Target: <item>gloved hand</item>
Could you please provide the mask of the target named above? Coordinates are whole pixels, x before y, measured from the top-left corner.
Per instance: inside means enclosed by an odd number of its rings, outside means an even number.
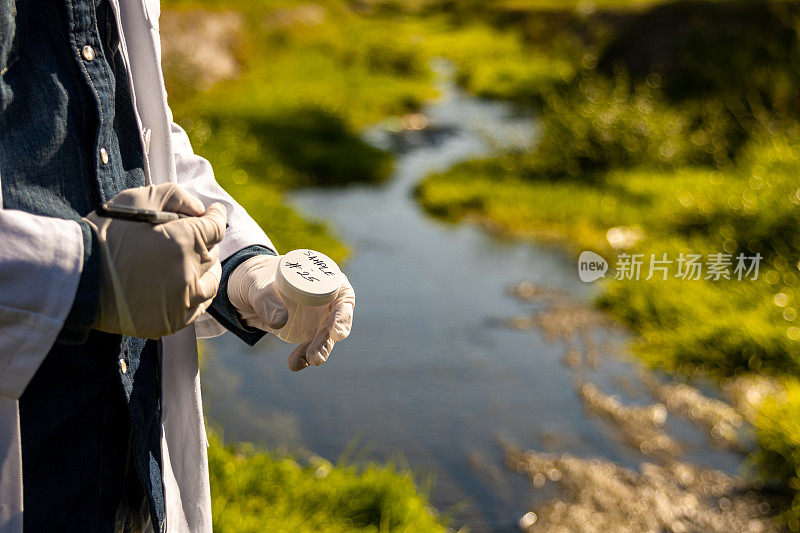
[[[103,275],[98,316],[93,327],[101,331],[155,339],[175,332],[190,324],[206,310],[217,292],[221,276],[218,245],[225,233],[227,214],[223,204],[214,204],[205,209],[201,201],[177,185],[172,183],[125,190],[108,203],[182,213],[193,216],[159,225],[108,218],[93,212],[82,220],[88,222],[99,240],[103,263]]]
[[[275,283],[275,278],[280,256],[259,255],[246,260],[233,271],[228,280],[228,296],[246,325],[273,333],[284,341],[297,345],[288,358],[288,366],[293,371],[299,371],[310,365],[319,366],[327,360],[336,342],[345,339],[350,333],[354,313],[355,295],[353,288],[346,276],[342,275],[343,282],[334,300],[326,306],[310,306],[299,304],[281,295]]]

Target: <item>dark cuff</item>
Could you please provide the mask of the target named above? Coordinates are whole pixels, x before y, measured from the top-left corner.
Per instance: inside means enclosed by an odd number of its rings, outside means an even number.
[[[266,334],[264,331],[246,326],[240,319],[237,310],[228,297],[228,281],[231,274],[242,262],[258,255],[269,255],[278,256],[277,252],[267,247],[259,245],[255,245],[240,250],[222,262],[222,275],[217,295],[208,310],[209,314],[213,317],[222,325],[249,345],[252,346]]]
[[[98,239],[88,224],[83,221],[79,221],[83,235],[84,248],[83,265],[75,298],[69,313],[61,330],[56,340],[57,343],[66,344],[81,344],[85,342],[94,323],[99,306],[102,274],[102,263],[101,250]]]

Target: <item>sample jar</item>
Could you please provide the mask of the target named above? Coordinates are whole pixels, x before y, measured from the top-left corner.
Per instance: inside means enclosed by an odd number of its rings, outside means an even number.
[[[289,320],[277,335],[285,341],[296,344],[310,340],[316,330],[307,330],[309,324],[320,324],[324,317],[329,311],[328,306],[336,297],[342,282],[342,274],[335,262],[323,254],[310,249],[298,249],[287,253],[279,260],[275,275],[275,282],[278,290],[286,302],[290,312]],[[304,309],[298,309],[294,304],[308,306]],[[303,319],[298,319],[301,314]]]
[[[325,306],[332,302],[337,295],[342,282],[342,275],[341,271],[334,261],[322,253],[307,249],[298,249],[287,253],[280,259],[276,273],[276,285],[282,295],[296,303],[309,306]]]

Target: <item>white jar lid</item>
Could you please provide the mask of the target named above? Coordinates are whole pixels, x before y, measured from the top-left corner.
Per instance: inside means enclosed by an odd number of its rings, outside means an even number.
[[[341,285],[341,271],[334,261],[322,253],[307,249],[298,249],[287,253],[280,259],[276,275],[277,287],[283,295],[297,303],[310,306],[320,306],[329,304],[336,296]]]

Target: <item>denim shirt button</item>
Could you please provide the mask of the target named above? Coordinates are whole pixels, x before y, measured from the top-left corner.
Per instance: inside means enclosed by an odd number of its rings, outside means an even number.
[[[107,164],[109,161],[109,155],[106,149],[101,147],[100,152],[100,158],[103,164]]]
[[[88,61],[92,61],[95,57],[95,52],[94,50],[91,46],[87,45],[83,47],[82,51],[82,55],[84,59]]]

